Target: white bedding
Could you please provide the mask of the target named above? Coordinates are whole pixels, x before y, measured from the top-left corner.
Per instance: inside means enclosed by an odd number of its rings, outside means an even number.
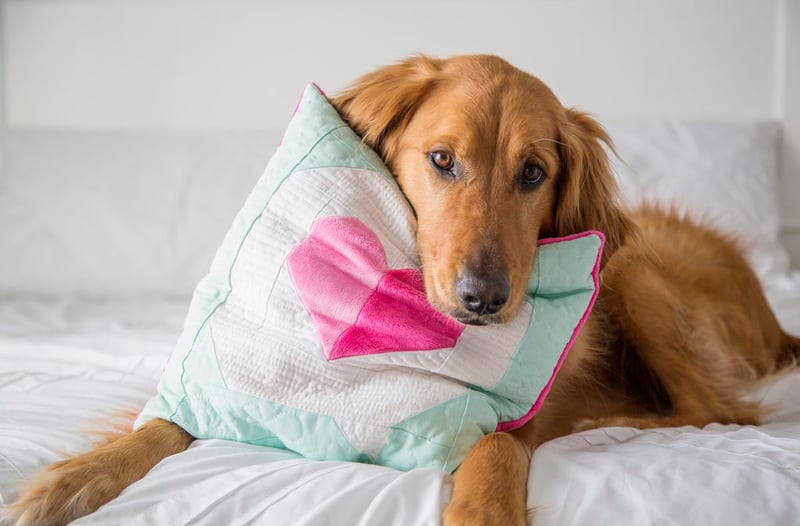
[[[191,291],[276,140],[272,133],[235,136],[21,133],[6,140],[4,181],[0,188],[0,508],[14,499],[23,479],[67,454],[86,450],[94,439],[86,430],[103,429],[119,411],[137,411],[155,391],[159,374],[180,332],[188,301],[159,300],[155,293],[184,297]],[[800,372],[793,371],[753,394],[777,409],[762,427],[720,426],[643,431],[621,428],[591,430],[547,443],[535,453],[529,483],[529,506],[538,508],[536,525],[800,525]],[[116,500],[76,523],[83,525],[378,525],[436,525],[450,494],[449,477],[432,469],[402,473],[378,466],[302,460],[286,452],[220,441],[197,441],[187,452],[168,458]],[[790,332],[800,335],[800,276],[786,273],[787,257],[778,240],[779,228],[770,218],[777,217],[775,195],[759,200],[738,199],[752,193],[752,184],[775,189],[776,134],[765,126],[669,125],[611,129],[628,166],[619,167],[628,194],[672,182],[670,191],[707,198],[692,206],[734,204],[713,217],[723,226],[736,227],[735,219],[745,217],[757,242],[754,260],[781,323]],[[126,297],[149,293],[148,300],[93,301],[24,298],[78,294]],[[711,192],[696,192],[693,178],[698,173],[722,174],[725,180]]]
[[[93,439],[85,430],[105,428],[103,416],[138,409],[153,393],[163,365],[180,330],[187,302],[109,303],[62,301],[11,300],[0,303],[0,505],[12,501],[23,478],[60,458],[63,453],[87,450]],[[208,524],[436,524],[449,490],[443,473],[431,469],[402,473],[383,467],[332,462],[311,462],[286,452],[222,441],[198,441],[185,453],[166,460],[147,479],[131,488],[123,497],[78,524]]]
[[[642,431],[623,428],[597,429],[558,439],[541,447],[534,456],[529,489],[529,506],[538,508],[537,525],[748,524],[797,524],[800,513],[800,372],[793,372],[752,395],[779,406],[763,427],[720,426]],[[186,301],[136,302],[43,301],[15,299],[0,303],[0,504],[12,501],[23,478],[67,453],[87,449],[93,439],[84,431],[107,426],[104,415],[136,410],[153,393],[160,370],[180,329]],[[76,525],[153,524],[404,525],[438,524],[440,512],[450,495],[449,477],[437,471],[424,469],[405,473],[378,466],[308,461],[287,452],[222,441],[197,441],[187,452],[168,458],[116,500]],[[800,279],[783,278],[771,284],[770,295],[787,328],[800,333]]]

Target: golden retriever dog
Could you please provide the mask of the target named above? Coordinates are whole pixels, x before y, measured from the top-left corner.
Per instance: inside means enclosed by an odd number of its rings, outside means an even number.
[[[513,318],[521,304],[539,237],[564,236],[591,229],[603,231],[607,240],[601,263],[601,288],[596,305],[537,415],[518,432],[485,435],[455,473],[452,498],[443,516],[445,525],[526,525],[526,490],[531,454],[542,442],[583,429],[614,425],[644,428],[721,423],[756,424],[765,410],[740,398],[756,381],[795,361],[800,342],[782,331],[737,240],[668,210],[649,206],[629,213],[620,207],[607,153],[612,143],[602,127],[588,115],[562,106],[546,84],[497,57],[482,55],[439,59],[417,56],[365,75],[332,101],[353,128],[386,160],[418,217],[417,245],[429,301],[442,312],[468,324],[497,324]],[[129,434],[115,437],[88,453],[55,464],[35,478],[9,511],[17,525],[58,525],[94,511],[148,472],[161,459],[187,449],[193,438],[174,424],[158,419]]]

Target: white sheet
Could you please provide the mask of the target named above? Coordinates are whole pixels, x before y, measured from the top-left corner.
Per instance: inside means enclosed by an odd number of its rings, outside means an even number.
[[[29,300],[0,301],[0,504],[8,503],[15,496],[15,488],[23,477],[58,459],[64,452],[77,452],[87,449],[97,437],[87,434],[87,429],[104,429],[106,420],[122,411],[136,411],[152,393],[166,356],[170,351],[186,307],[186,302],[150,305],[127,303],[46,302]]]
[[[539,508],[536,525],[748,524],[797,524],[800,513],[800,372],[792,372],[753,395],[780,406],[778,411],[761,427],[719,426],[643,431],[621,428],[592,430],[548,443],[536,452],[530,478],[529,505]],[[105,416],[121,410],[136,410],[153,392],[162,366],[178,334],[187,302],[135,303],[92,303],[73,301],[10,300],[0,303],[0,504],[12,501],[23,478],[67,453],[87,449],[92,439],[84,430],[104,426]],[[436,525],[450,493],[449,477],[431,469],[404,473],[377,466],[304,460],[286,452],[221,441],[198,441],[186,452],[166,459],[146,477],[96,513],[75,523],[82,525],[280,524],[295,525]],[[771,298],[788,329],[800,330],[800,279],[783,278],[771,284]]]

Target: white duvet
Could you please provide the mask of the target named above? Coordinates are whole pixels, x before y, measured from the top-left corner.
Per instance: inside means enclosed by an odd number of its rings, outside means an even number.
[[[792,372],[751,395],[777,405],[777,410],[762,427],[710,425],[703,429],[687,428],[644,431],[622,428],[592,430],[552,441],[536,451],[529,481],[529,506],[538,508],[536,525],[736,525],[800,525],[800,372]],[[103,428],[115,411],[136,411],[153,393],[162,367],[179,332],[187,302],[105,303],[10,300],[0,303],[0,505],[13,500],[23,479],[66,453],[86,450],[94,439],[85,430]],[[435,525],[450,495],[449,476],[428,468],[403,473],[379,466],[305,460],[288,452],[211,439],[194,443],[188,451],[165,460],[115,500],[76,525],[243,525],[247,524],[328,525]],[[782,278],[771,285],[770,297],[786,328],[800,333],[800,280]]]

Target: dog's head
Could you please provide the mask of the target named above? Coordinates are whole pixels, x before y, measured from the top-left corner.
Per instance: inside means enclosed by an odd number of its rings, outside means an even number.
[[[463,322],[473,324],[502,323],[516,314],[523,299],[539,237],[567,235],[594,228],[606,234],[606,256],[618,247],[632,227],[615,202],[616,188],[603,144],[611,143],[600,125],[586,114],[564,108],[544,83],[495,56],[456,56],[445,60],[417,56],[365,75],[332,102],[353,128],[384,158],[416,213],[418,222],[417,243],[428,299],[437,309]]]

